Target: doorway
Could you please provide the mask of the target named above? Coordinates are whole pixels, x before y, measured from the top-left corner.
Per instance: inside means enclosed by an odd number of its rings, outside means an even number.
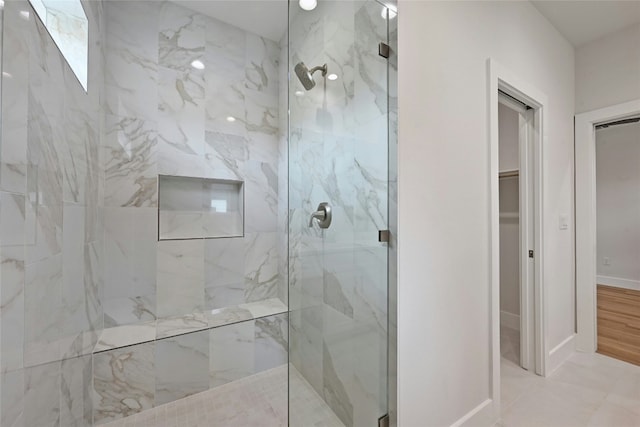
[[[596,127],[604,123],[609,123],[640,116],[640,99],[576,115],[575,124],[576,216],[576,303],[577,325],[576,348],[581,351],[588,352],[596,352],[598,340],[597,333],[597,299],[598,265],[600,261],[604,265],[604,256],[599,260],[597,248],[596,155]]]
[[[534,112],[532,107],[503,91],[499,91],[498,99],[499,145],[499,228],[500,318],[500,351],[501,357],[527,370],[535,370],[535,338],[533,316],[534,311],[535,255],[534,223],[532,219],[535,213],[534,188],[531,176],[532,172],[534,121]]]
[[[596,125],[596,208],[597,294],[597,352],[627,362],[640,365],[640,271],[640,190],[640,116],[638,116]]]
[[[500,341],[500,200],[500,127],[499,106],[507,103],[518,113],[518,231],[523,230],[519,237],[518,262],[520,277],[525,277],[526,290],[520,292],[520,365],[538,375],[545,376],[565,355],[567,346],[548,352],[546,348],[546,332],[543,241],[544,231],[543,214],[543,148],[546,144],[545,127],[547,120],[548,97],[534,86],[505,68],[490,57],[487,61],[488,77],[489,175],[489,226],[490,230],[489,249],[490,298],[491,334],[491,407],[499,412],[501,397],[501,371],[502,361]],[[528,257],[531,250],[533,258]],[[500,92],[507,96],[501,97]]]

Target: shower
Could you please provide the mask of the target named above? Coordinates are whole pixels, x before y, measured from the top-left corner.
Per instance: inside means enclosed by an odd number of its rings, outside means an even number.
[[[389,295],[395,295],[390,246],[379,242],[379,230],[396,230],[389,194],[394,194],[395,120],[392,63],[378,56],[365,64],[377,67],[375,73],[353,72],[364,51],[376,53],[380,43],[396,46],[394,20],[377,19],[382,7],[380,0],[319,1],[315,11],[300,11],[300,1],[239,1],[232,7],[205,7],[206,1],[66,0],[83,10],[54,10],[65,18],[49,29],[39,0],[0,0],[0,151],[17,155],[0,163],[0,176],[7,161],[21,170],[18,179],[8,183],[2,174],[0,183],[0,426],[41,426],[124,427],[130,425],[188,425],[196,417],[201,425],[373,427],[396,408],[389,403],[395,395],[395,359],[388,356],[394,342]],[[53,36],[56,31],[77,35],[85,55],[78,76]],[[49,156],[45,173],[36,167],[26,167],[34,150],[45,153],[64,151],[60,159]],[[46,194],[55,204],[33,219],[30,194]],[[253,23],[266,16],[273,24],[260,29]]]
[[[295,67],[295,72],[302,84],[306,90],[310,90],[315,87],[315,81],[313,77],[313,73],[317,71],[322,71],[322,76],[326,76],[328,68],[326,63],[321,66],[317,66],[310,69],[303,62],[299,62]]]

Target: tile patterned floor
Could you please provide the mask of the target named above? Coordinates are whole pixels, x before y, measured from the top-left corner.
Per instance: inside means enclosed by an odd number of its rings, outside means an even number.
[[[640,367],[597,354],[576,353],[564,364],[548,378],[543,378],[521,369],[519,365],[519,331],[501,327],[501,352],[502,356],[501,371],[502,380],[501,387],[502,418],[496,427],[581,427],[585,426],[630,427],[640,426]]]
[[[520,335],[519,330],[517,330],[505,327],[501,327],[500,334],[501,356],[519,366],[520,360]]]
[[[106,427],[205,427],[214,426],[237,427],[272,427],[287,426],[288,411],[287,398],[287,366],[281,366],[192,396],[151,409],[130,417],[102,425]],[[326,404],[296,370],[291,368],[291,426],[345,427]]]
[[[344,427],[344,425],[324,401],[294,367],[290,372],[290,392],[291,396],[290,417],[290,425],[293,427],[305,427],[309,426],[318,427]]]
[[[575,427],[590,426],[625,427],[640,426],[640,367],[597,354],[576,353],[548,378],[539,377],[522,369],[515,362],[503,357],[501,366],[502,382],[502,420],[495,426],[506,427]]]

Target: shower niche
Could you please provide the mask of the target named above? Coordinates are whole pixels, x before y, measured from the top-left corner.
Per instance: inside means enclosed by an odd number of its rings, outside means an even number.
[[[212,239],[217,238],[244,237],[244,181],[178,176],[160,175],[158,182],[159,187],[158,220],[158,240]]]

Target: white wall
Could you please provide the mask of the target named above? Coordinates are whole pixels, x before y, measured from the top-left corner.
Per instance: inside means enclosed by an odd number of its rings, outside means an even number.
[[[562,212],[572,216],[574,80],[573,48],[529,2],[429,2],[400,0],[399,5],[399,242],[398,350],[399,426],[451,425],[490,398],[489,255],[489,168],[487,58],[492,58],[545,93],[549,99],[547,128],[548,144],[544,149],[544,203],[546,274],[549,348],[553,348],[574,333],[573,237],[570,231],[558,231],[558,217]]]
[[[576,50],[575,56],[576,78],[576,112],[579,113],[593,110],[640,98],[640,23],[582,46]]]
[[[596,187],[597,221],[597,272],[600,284],[614,284],[618,281],[610,279],[625,279],[635,283],[640,290],[640,122],[635,124],[615,126],[596,131]],[[610,265],[605,265],[604,257],[610,258]]]

